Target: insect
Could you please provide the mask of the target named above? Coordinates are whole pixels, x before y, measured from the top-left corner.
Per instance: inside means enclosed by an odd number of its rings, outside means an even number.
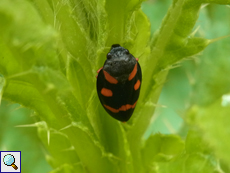
[[[96,72],[98,73],[97,80],[97,91],[99,99],[102,105],[109,115],[116,119],[120,121],[125,122],[129,120],[134,110],[139,96],[141,85],[142,79],[142,75],[141,68],[139,64],[137,59],[131,54],[130,54],[128,50],[122,47],[118,44],[113,44],[111,48],[109,53],[107,54],[107,58],[104,64],[105,65]]]

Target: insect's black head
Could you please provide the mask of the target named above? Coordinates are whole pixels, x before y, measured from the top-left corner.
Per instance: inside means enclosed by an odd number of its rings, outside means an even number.
[[[117,59],[118,57],[122,58],[121,57],[125,58],[126,55],[126,59],[129,55],[129,51],[126,49],[122,47],[118,44],[113,44],[111,47],[110,51],[107,55],[107,58],[108,60],[113,59]]]
[[[113,44],[111,48],[109,53],[107,55],[107,59],[105,62],[103,69],[108,72],[108,73],[114,77],[119,81],[123,83],[127,80],[129,75],[132,71],[137,61],[136,60],[132,54],[130,54],[129,50],[126,49],[122,47],[118,44]]]

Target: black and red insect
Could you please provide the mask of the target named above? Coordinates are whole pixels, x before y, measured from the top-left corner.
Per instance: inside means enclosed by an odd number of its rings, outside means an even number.
[[[128,50],[122,47],[118,44],[113,44],[110,51],[107,55],[107,59],[105,62],[103,67],[98,70],[97,83],[97,92],[101,103],[107,112],[114,118],[120,121],[125,122],[129,120],[135,108],[139,95],[141,86],[142,78],[142,74],[140,66],[137,59],[131,54],[130,54]]]

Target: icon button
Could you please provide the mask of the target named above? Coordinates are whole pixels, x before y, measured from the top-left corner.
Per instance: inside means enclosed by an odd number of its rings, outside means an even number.
[[[15,159],[13,155],[12,154],[8,154],[4,156],[3,160],[4,164],[8,166],[12,166],[16,171],[18,168],[15,164]]]
[[[21,173],[21,151],[0,151],[1,160],[0,161],[1,162],[0,165],[0,173],[14,173],[16,172]]]

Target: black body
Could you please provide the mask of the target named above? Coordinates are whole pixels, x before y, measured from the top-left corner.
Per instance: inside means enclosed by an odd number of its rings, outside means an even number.
[[[117,44],[112,45],[110,52],[107,55],[107,59],[104,64],[103,68],[99,71],[97,79],[97,92],[101,103],[107,112],[114,118],[120,121],[125,122],[129,120],[134,110],[137,101],[139,96],[141,86],[142,76],[141,69],[139,64],[135,57],[126,49]],[[119,82],[115,84],[110,82],[106,79],[103,71],[105,71]],[[101,91],[104,88],[108,89],[112,91],[112,96],[107,97],[102,94]],[[129,77],[133,70],[137,63],[137,71],[134,77],[129,81]],[[134,89],[134,85],[137,83],[140,83],[138,89]],[[117,111],[112,111],[105,106],[106,105],[116,110]],[[128,110],[122,110],[122,107],[128,107]]]

